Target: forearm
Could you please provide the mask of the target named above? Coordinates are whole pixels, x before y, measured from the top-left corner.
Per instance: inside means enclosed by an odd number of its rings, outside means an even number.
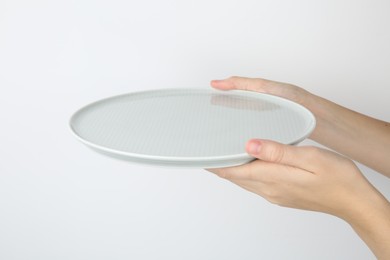
[[[389,123],[372,118],[353,111],[310,93],[304,104],[303,104],[315,114],[317,121],[317,126],[310,138],[311,139],[366,165],[373,169],[390,177],[390,127]]]
[[[330,101],[308,93],[304,105],[313,112],[317,120],[317,126],[310,138],[313,140],[366,165],[390,178],[390,124],[361,114],[336,104]],[[378,191],[373,188],[371,192],[365,193],[365,196],[357,201],[352,199],[349,204],[345,209],[348,215],[343,217],[352,227],[355,231],[374,253],[378,259],[390,259],[390,203]]]
[[[363,205],[355,210],[349,212],[354,214],[345,220],[347,221],[355,231],[368,246],[378,259],[390,259],[390,204],[385,198],[378,194],[376,200],[372,201],[368,201],[366,206]]]

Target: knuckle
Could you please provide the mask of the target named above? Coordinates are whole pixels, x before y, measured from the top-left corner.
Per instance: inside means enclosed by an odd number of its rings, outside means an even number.
[[[265,149],[264,154],[266,158],[266,160],[277,163],[281,163],[283,160],[285,156],[285,151],[283,148],[283,146],[276,145],[274,146],[269,146]]]
[[[339,158],[342,160],[342,164],[344,168],[349,170],[351,169],[358,170],[359,173],[360,171],[358,169],[357,165],[351,160],[347,158],[343,157]]]
[[[258,169],[256,168],[256,164],[252,164],[254,163],[247,165],[249,167],[246,167],[245,172],[246,179],[251,180],[256,180],[258,175],[257,173]]]
[[[281,203],[280,198],[274,194],[271,193],[271,194],[265,196],[265,199],[269,202],[275,205],[280,205]]]
[[[275,198],[271,197],[265,199],[272,204],[280,206],[280,202]]]
[[[225,167],[227,168],[222,168],[218,169],[217,173],[216,174],[220,177],[224,179],[231,180],[237,178],[240,174],[240,169],[236,167]]]
[[[275,199],[276,195],[276,194],[275,190],[271,188],[266,188],[268,189],[264,189],[263,194],[264,192],[265,197],[268,199]]]
[[[308,147],[303,147],[303,150],[304,148],[306,153],[305,154],[309,157],[307,158],[311,161],[317,160],[322,156],[322,152],[323,152],[321,148],[313,146],[306,146]]]
[[[216,174],[218,176],[221,178],[225,179],[229,179],[231,175],[231,174],[228,173],[230,172],[225,169],[221,169],[223,170],[218,170]]]
[[[238,76],[233,76],[229,77],[229,80],[233,81],[233,82],[238,80],[241,78]]]
[[[233,85],[235,88],[245,90],[249,90],[253,87],[251,87],[251,83],[250,79],[244,77],[236,76],[231,76],[229,79],[229,80]]]
[[[246,173],[246,177],[249,181],[250,180],[254,181],[258,179],[258,175],[256,171],[252,170],[248,170]]]
[[[267,196],[265,196],[265,199],[269,202],[273,204],[281,207],[285,207],[289,205],[289,204],[284,197],[279,194],[275,193],[272,193]]]
[[[280,198],[280,191],[278,187],[278,184],[274,183],[270,183],[265,187],[263,189],[263,194],[264,198],[268,200],[269,201],[274,204],[278,202]]]
[[[284,88],[289,90],[290,99],[300,104],[302,104],[306,93],[303,89],[295,85],[291,84],[286,84],[286,88]]]

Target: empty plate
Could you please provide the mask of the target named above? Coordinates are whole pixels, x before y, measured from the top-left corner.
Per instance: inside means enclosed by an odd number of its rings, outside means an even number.
[[[193,168],[212,168],[233,166],[247,163],[254,159],[245,152],[245,145],[248,140],[254,138],[267,139],[286,144],[296,144],[306,138],[313,130],[315,126],[315,119],[311,112],[302,106],[288,100],[279,97],[253,92],[237,90],[223,91],[211,89],[161,89],[127,94],[104,99],[85,106],[76,112],[70,120],[70,128],[77,139],[96,151],[112,157],[145,164],[163,166]]]

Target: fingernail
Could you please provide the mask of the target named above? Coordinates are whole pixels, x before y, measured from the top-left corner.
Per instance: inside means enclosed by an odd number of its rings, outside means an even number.
[[[251,154],[258,154],[260,151],[261,146],[261,142],[258,140],[251,140],[248,145],[248,152]]]

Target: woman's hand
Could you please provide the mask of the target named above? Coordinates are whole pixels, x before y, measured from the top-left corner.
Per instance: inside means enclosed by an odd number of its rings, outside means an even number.
[[[390,255],[390,210],[390,204],[366,179],[352,161],[333,152],[315,147],[300,147],[285,145],[266,140],[250,140],[246,148],[248,153],[258,159],[248,164],[234,167],[215,169],[208,169],[213,173],[265,198],[272,203],[282,206],[307,210],[323,212],[334,215],[347,221],[355,230],[373,251],[379,259],[389,259]]]
[[[224,90],[230,90],[235,89],[251,91],[269,94],[277,96],[288,99],[300,104],[305,105],[306,101],[309,99],[311,94],[305,90],[297,86],[291,84],[273,81],[264,79],[256,78],[252,78],[238,77],[234,76],[224,80],[215,80],[211,81],[211,86],[217,89]]]
[[[289,207],[323,212],[331,214],[347,220],[354,217],[360,210],[364,211],[367,206],[371,206],[373,200],[380,196],[374,187],[364,177],[354,163],[350,160],[332,152],[311,146],[299,147],[280,144],[272,141],[255,139],[248,142],[246,151],[251,155],[259,159],[245,165],[227,168],[211,169],[209,171],[263,197],[274,204]]]
[[[304,106],[312,112],[316,118],[317,124],[310,138],[336,151],[364,164],[377,171],[389,177],[390,177],[390,124],[386,122],[372,118],[348,109],[311,93],[297,86],[285,83],[261,79],[238,77],[233,77],[223,80],[215,80],[211,81],[211,85],[215,88],[222,90],[227,90],[238,89],[259,92],[279,96],[291,100]]]
[[[263,197],[272,203],[287,207],[323,212],[334,215],[347,221],[367,244],[379,259],[390,259],[390,204],[365,178],[353,162],[349,159],[330,151],[314,147],[298,147],[280,144],[272,141],[254,139],[249,141],[246,148],[248,153],[258,159],[248,164],[235,167],[208,170],[219,176]],[[390,124],[355,112],[325,99],[312,94],[299,87],[289,84],[262,79],[232,77],[224,80],[215,80],[210,83],[213,87],[222,90],[238,89],[259,92],[278,96],[291,100],[304,106],[313,112],[317,120],[317,125],[310,138],[368,166],[390,177]]]

